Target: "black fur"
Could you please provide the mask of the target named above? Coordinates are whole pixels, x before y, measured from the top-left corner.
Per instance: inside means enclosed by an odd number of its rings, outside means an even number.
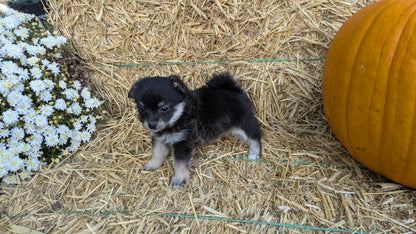
[[[144,170],[154,170],[160,163],[156,158],[161,160],[165,157],[164,152],[164,146],[173,147],[175,170],[176,174],[172,181],[173,187],[182,187],[188,179],[185,175],[189,174],[188,168],[192,157],[192,151],[196,143],[209,143],[230,132],[234,132],[250,144],[249,158],[260,158],[261,143],[260,145],[261,131],[254,114],[252,105],[248,97],[230,73],[222,73],[209,80],[205,86],[194,90],[189,90],[183,82],[177,76],[163,77],[148,77],[135,82],[127,97],[135,99],[139,113],[139,117],[145,127],[151,131],[154,154],[152,160],[144,165]]]

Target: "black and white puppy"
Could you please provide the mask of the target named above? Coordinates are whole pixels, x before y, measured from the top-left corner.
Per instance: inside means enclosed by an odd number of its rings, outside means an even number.
[[[231,133],[249,144],[248,159],[259,159],[261,152],[261,131],[254,114],[252,105],[248,97],[233,77],[228,73],[222,73],[213,77],[206,85],[198,89],[190,90],[177,76],[161,77],[148,77],[135,82],[127,97],[134,99],[137,105],[140,120],[145,128],[149,130],[152,138],[152,158],[142,168],[147,171],[153,171],[161,166],[169,152],[169,148],[173,148],[173,158],[175,174],[171,181],[173,188],[180,188],[185,185],[190,176],[189,168],[195,143],[209,143],[228,133]]]

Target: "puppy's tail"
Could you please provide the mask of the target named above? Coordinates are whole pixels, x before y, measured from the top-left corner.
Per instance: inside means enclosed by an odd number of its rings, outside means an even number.
[[[241,87],[230,73],[226,72],[224,73],[222,73],[215,75],[207,82],[207,86],[210,88],[219,88],[233,90],[241,92],[243,92],[242,88]]]

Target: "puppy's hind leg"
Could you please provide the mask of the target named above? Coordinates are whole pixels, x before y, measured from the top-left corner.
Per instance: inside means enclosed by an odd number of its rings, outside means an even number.
[[[192,149],[193,151],[192,145],[189,145],[184,142],[181,142],[174,145],[174,159],[173,164],[175,172],[175,174],[171,181],[173,189],[174,188],[182,188],[187,182],[190,177],[190,171],[189,169],[191,161],[192,153]]]
[[[259,159],[261,155],[261,131],[257,123],[258,122],[252,122],[251,124],[247,124],[243,126],[239,127],[235,127],[231,129],[231,133],[238,138],[246,142],[249,146],[249,151],[247,155],[248,159],[255,160],[255,159]]]
[[[155,139],[153,139],[152,144],[152,157],[148,162],[144,164],[143,169],[143,170],[148,171],[153,171],[160,167],[166,158],[169,152],[169,149],[167,145]]]

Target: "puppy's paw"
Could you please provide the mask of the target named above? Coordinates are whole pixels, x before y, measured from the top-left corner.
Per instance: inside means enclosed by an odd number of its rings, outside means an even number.
[[[154,160],[149,160],[148,162],[143,165],[143,170],[146,171],[154,171],[160,167],[161,165],[162,164],[158,161]]]
[[[253,160],[259,159],[261,154],[261,145],[260,140],[256,140],[250,139],[248,141],[249,146],[249,150],[248,155],[247,154],[248,159]]]
[[[172,179],[171,183],[173,188],[176,189],[184,187],[184,186],[187,182],[188,178],[185,178],[178,176],[175,175]]]
[[[255,160],[260,158],[260,154],[259,153],[249,152],[247,156],[247,158],[251,160]]]

